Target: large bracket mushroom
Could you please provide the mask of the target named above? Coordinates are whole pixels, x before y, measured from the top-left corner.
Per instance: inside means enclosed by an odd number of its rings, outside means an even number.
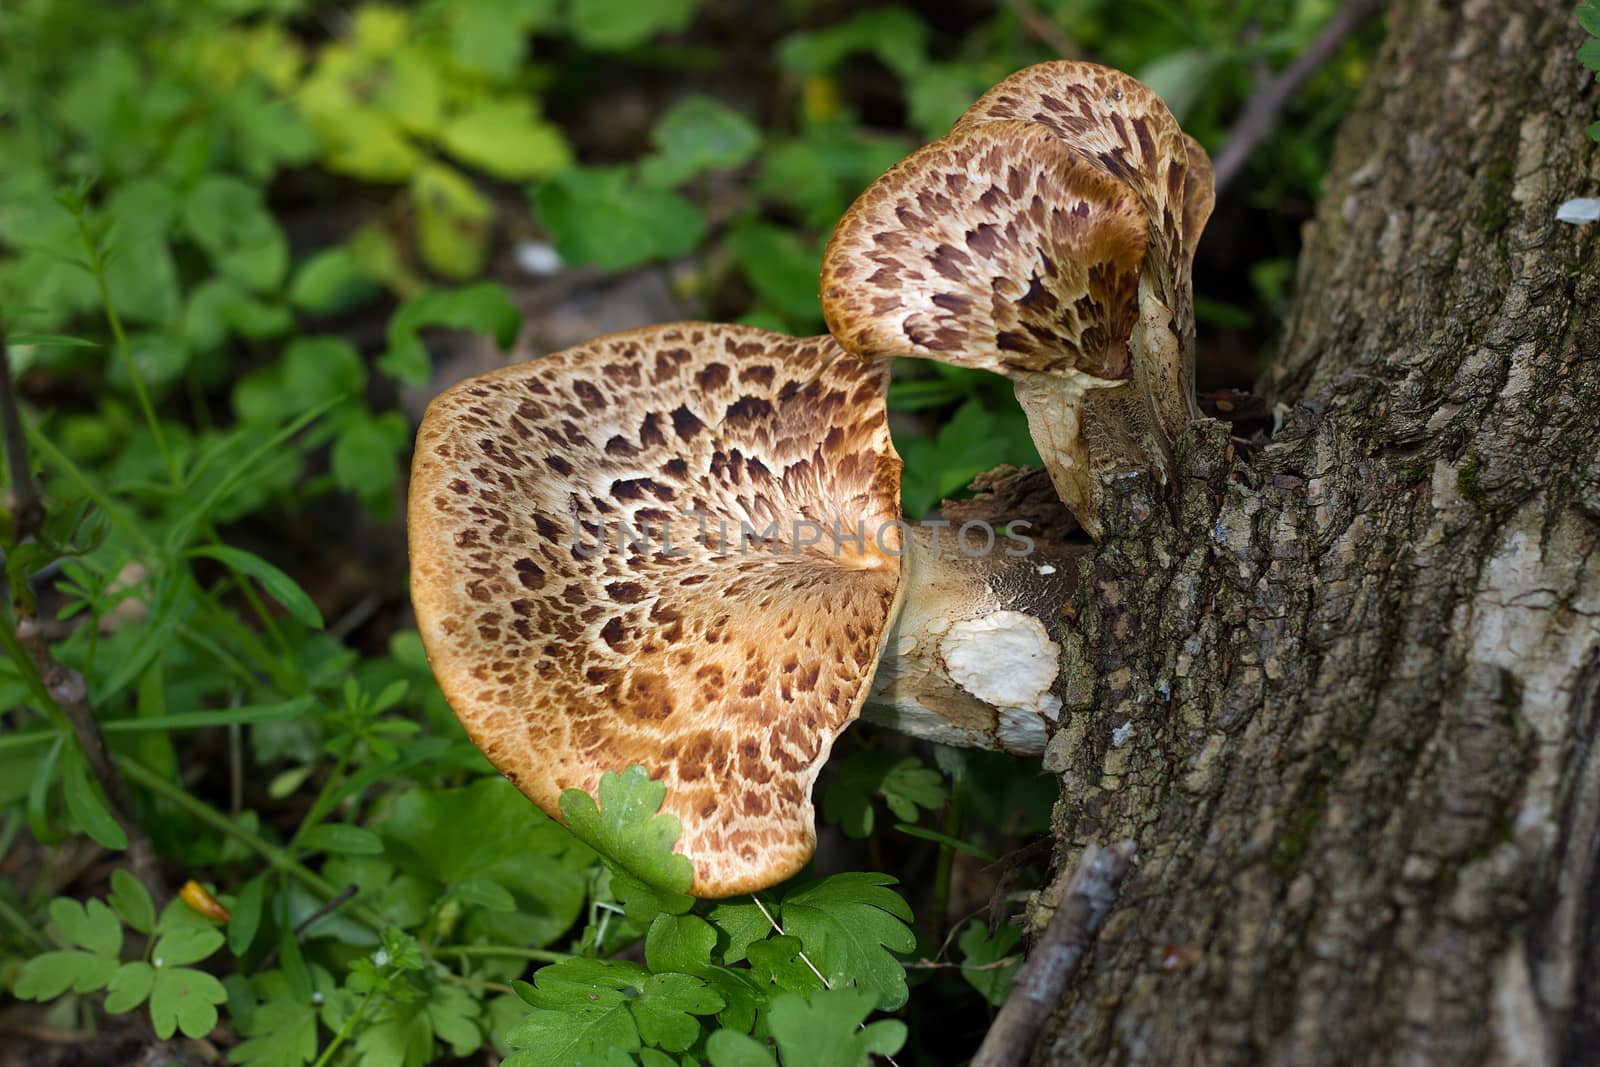
[[[900,461],[889,438],[885,407],[887,365],[850,358],[829,336],[799,340],[747,327],[686,323],[622,333],[463,382],[433,400],[418,433],[408,508],[413,600],[429,661],[453,710],[489,760],[552,817],[564,788],[596,789],[601,773],[640,763],[667,784],[665,807],[684,827],[678,848],[694,863],[693,893],[717,897],[762,888],[796,873],[815,849],[811,789],[835,739],[872,696],[903,729],[944,740],[1039,752],[1058,704],[1048,692],[1056,670],[1055,615],[1071,568],[1048,554],[1006,554],[992,539],[980,553],[954,530],[941,547],[899,518]],[[992,681],[983,669],[1004,662],[1008,670]]]
[[[1100,479],[1111,473],[1144,467],[1165,478],[1174,441],[1194,415],[1192,263],[1196,242],[1212,207],[1211,163],[1150,88],[1125,74],[1096,64],[1062,61],[1026,68],[995,86],[964,113],[947,136],[913,153],[867,189],[841,219],[824,256],[820,295],[829,329],[845,348],[862,357],[919,356],[1009,375],[1057,491],[1090,536],[1101,536]]]

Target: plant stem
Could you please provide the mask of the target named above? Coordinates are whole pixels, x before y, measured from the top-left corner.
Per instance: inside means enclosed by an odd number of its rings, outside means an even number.
[[[273,868],[286,872],[328,900],[337,898],[341,892],[339,888],[294,859],[289,853],[242,826],[222,812],[134,760],[117,756],[117,762],[127,776],[142,787],[161,796],[213,828],[241,842],[267,860]],[[385,925],[383,917],[363,906],[352,904],[348,913],[373,928],[380,929]]]
[[[109,292],[104,260],[89,230],[84,210],[81,206],[77,212],[77,221],[92,273],[96,280],[106,318],[113,335],[118,353],[124,364],[143,415],[162,459],[170,481],[176,486],[179,481],[177,469],[141,375],[132,356],[123,326]]]
[[[25,432],[20,416],[20,409],[13,382],[7,346],[5,322],[0,321],[0,424],[3,428],[5,450],[13,501],[13,521],[12,544],[20,544],[40,529],[44,516],[43,507],[29,466]]]
[[[357,1011],[348,1019],[327,1047],[311,1067],[325,1067],[330,1062],[333,1055],[349,1036],[366,1012],[377,990],[369,990],[359,1006]]]

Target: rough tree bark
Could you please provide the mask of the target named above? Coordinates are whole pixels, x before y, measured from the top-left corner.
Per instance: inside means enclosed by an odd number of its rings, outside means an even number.
[[[1063,784],[1055,821],[1062,870],[1087,843],[1136,838],[1139,859],[1097,944],[1034,1051],[1036,1064],[1575,1064],[1600,1061],[1600,319],[1600,225],[1570,226],[1554,220],[1563,199],[1600,194],[1600,148],[1583,137],[1600,95],[1573,55],[1581,40],[1566,0],[1412,0],[1390,10],[1388,40],[1342,137],[1300,268],[1298,306],[1263,392],[1290,407],[1272,444],[1247,455],[1213,422],[1193,428],[1173,492],[1131,479],[1114,487],[1112,534],[1083,570],[1063,676],[1068,708],[1046,759]]]

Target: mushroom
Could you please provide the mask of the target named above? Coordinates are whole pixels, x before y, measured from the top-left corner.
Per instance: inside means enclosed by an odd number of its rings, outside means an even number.
[[[1211,208],[1210,163],[1151,90],[1125,74],[1090,63],[1058,62],[1027,68],[992,88],[959,119],[950,134],[908,156],[869,187],[840,220],[824,255],[820,297],[829,329],[845,348],[862,357],[919,356],[1009,375],[1056,489],[1086,531],[1100,537],[1099,478],[1109,472],[1145,467],[1165,476],[1174,440],[1193,415],[1193,319],[1190,274],[1195,244]]]
[[[887,365],[850,358],[830,337],[795,339],[748,327],[685,323],[620,333],[460,383],[433,400],[418,432],[408,507],[413,600],[424,645],[442,690],[473,741],[509,780],[554,818],[563,789],[596,790],[601,773],[640,763],[667,784],[664,806],[683,826],[677,849],[694,862],[693,894],[716,897],[764,888],[799,871],[815,849],[811,790],[834,741],[873,695],[896,725],[923,736],[1037,752],[1059,704],[1049,693],[1058,657],[1054,618],[1071,568],[1048,552],[1023,554],[1023,538],[951,529],[939,544],[899,520],[900,461],[889,439],[885,408]]]

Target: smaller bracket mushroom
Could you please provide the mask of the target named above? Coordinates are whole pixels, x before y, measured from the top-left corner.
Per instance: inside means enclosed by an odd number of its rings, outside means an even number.
[[[846,348],[863,358],[915,355],[1011,376],[1056,489],[1091,536],[1100,536],[1099,479],[1108,472],[1145,466],[1164,476],[1175,439],[1193,416],[1193,314],[1189,277],[1195,241],[1210,209],[1209,163],[1151,90],[1126,75],[1094,64],[1062,62],[1030,67],[999,84],[969,109],[949,135],[913,153],[869,187],[842,218],[824,255],[820,293],[828,327]]]
[[[889,707],[926,711],[907,728],[953,740],[1031,751],[1042,749],[1054,669],[1044,619],[1059,614],[1050,569],[1019,560],[969,561],[961,553],[926,550],[899,517],[900,462],[889,439],[885,406],[888,365],[849,358],[831,337],[796,339],[746,327],[685,323],[622,333],[463,382],[433,400],[418,433],[408,508],[413,600],[429,661],[453,710],[488,759],[546,812],[560,819],[559,796],[568,787],[594,792],[602,773],[640,763],[667,784],[665,807],[683,826],[677,849],[693,861],[695,895],[724,896],[763,888],[796,873],[815,849],[811,789],[836,737],[862,711],[888,640],[900,682],[880,688]],[[1031,664],[1000,691],[977,679],[976,666],[1002,653]],[[960,711],[959,730],[939,717],[946,706]]]

